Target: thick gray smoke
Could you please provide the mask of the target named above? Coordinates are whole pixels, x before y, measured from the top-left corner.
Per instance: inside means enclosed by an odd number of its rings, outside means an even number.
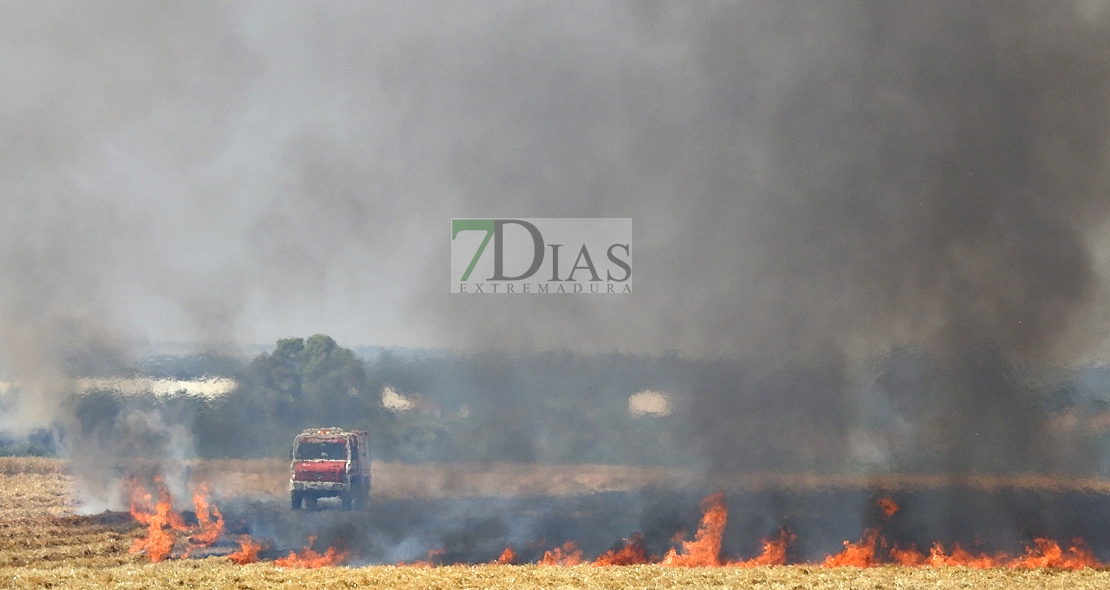
[[[536,215],[631,215],[636,221],[636,270],[643,287],[631,301],[598,304],[511,298],[494,307],[479,299],[444,296],[422,300],[446,312],[432,317],[458,327],[461,343],[676,350],[726,357],[871,353],[896,343],[924,343],[957,358],[964,348],[986,343],[1038,359],[1050,353],[1073,353],[1102,334],[1084,324],[1101,299],[1091,246],[1107,215],[1106,141],[1108,65],[1104,50],[1108,13],[1068,3],[1048,8],[1037,2],[931,4],[926,7],[847,1],[741,4],[683,9],[644,5],[595,16],[596,27],[618,32],[581,31],[544,9],[487,25],[464,40],[426,39],[395,74],[412,98],[413,137],[433,125],[459,147],[448,152],[461,198],[451,211],[535,211]]]
[[[168,290],[173,282],[188,283],[185,273],[158,272],[169,256],[157,246],[174,237],[160,234],[153,218],[173,215],[168,194],[130,173],[124,145],[133,140],[189,163],[191,156],[218,143],[216,129],[236,113],[232,98],[239,91],[244,69],[241,49],[223,23],[229,14],[214,6],[190,5],[188,10],[153,10],[139,3],[12,3],[0,8],[5,83],[0,94],[0,141],[5,155],[0,165],[0,277],[0,370],[10,395],[0,428],[16,431],[50,424],[65,418],[58,413],[75,389],[71,380],[124,366],[134,341],[147,336],[147,330],[129,310],[142,308],[135,295],[152,277]]]
[[[757,369],[725,367],[705,371],[688,409],[697,443],[713,465],[785,466],[784,450],[813,468],[843,460],[853,419],[851,366],[897,346],[921,345],[941,384],[918,417],[913,442],[934,449],[922,465],[962,470],[1080,467],[1092,457],[1061,459],[1043,437],[1044,420],[1025,373],[1051,363],[1073,363],[1104,337],[1105,297],[1094,251],[1110,211],[1107,140],[1110,129],[1110,14],[1102,4],[1019,2],[891,3],[846,1],[733,4],[720,6],[639,5],[594,16],[595,29],[577,29],[546,9],[492,23],[453,43],[439,39],[413,46],[396,83],[412,95],[413,136],[434,132],[459,147],[448,152],[462,197],[455,214],[628,215],[636,219],[637,294],[623,301],[598,303],[509,298],[495,307],[480,299],[439,295],[419,301],[468,345],[670,349],[755,363]]]
[[[936,400],[909,399],[880,360],[876,389],[898,410],[917,408],[905,445],[930,447],[921,464],[958,470],[1087,467],[1089,459],[1041,451],[1045,419],[1031,396],[1027,371],[1103,356],[1106,312],[1100,251],[1109,209],[1110,7],[1095,1],[890,3],[876,0],[815,0],[798,2],[430,5],[332,7],[297,4],[192,3],[178,11],[129,3],[63,4],[51,11],[4,7],[0,48],[15,79],[0,94],[4,220],[0,249],[0,357],[6,378],[25,392],[4,419],[27,427],[55,422],[77,359],[94,347],[126,360],[136,340],[193,340],[216,346],[323,332],[342,342],[447,347],[476,351],[671,352],[708,362],[679,409],[690,443],[713,467],[838,466],[850,452],[865,361],[907,346],[922,351],[911,363],[936,386],[905,385]],[[469,297],[447,295],[448,217],[633,217],[636,294],[615,298]]]

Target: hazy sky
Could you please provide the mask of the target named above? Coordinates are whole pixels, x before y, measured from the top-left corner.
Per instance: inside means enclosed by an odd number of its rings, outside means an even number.
[[[1105,261],[1095,246],[1105,232],[1107,59],[1103,51],[1110,14],[1097,2],[1068,4],[941,2],[890,9],[881,2],[832,0],[825,2],[652,3],[536,2],[267,3],[11,2],[0,5],[0,203],[0,321],[9,366],[82,342],[152,340],[255,343],[322,332],[347,345],[570,349],[729,355],[805,348],[872,349],[892,342],[956,338],[945,331],[972,318],[969,339],[997,340],[1036,355],[1076,340],[1084,351],[1104,337],[1079,328],[1103,317]],[[450,217],[632,217],[636,294],[617,298],[468,298],[446,294]]]
[[[634,197],[619,187],[594,192],[560,162],[508,161],[519,156],[515,142],[544,143],[545,128],[522,129],[513,102],[538,92],[570,118],[579,109],[602,108],[601,119],[623,116],[621,101],[607,86],[625,59],[637,67],[675,68],[686,59],[683,44],[644,38],[625,9],[588,3],[576,5],[379,3],[320,6],[313,3],[188,3],[172,9],[134,2],[65,4],[9,3],[2,8],[0,46],[4,184],[5,312],[11,324],[33,332],[24,313],[48,316],[31,324],[77,321],[126,339],[268,342],[280,337],[325,332],[348,344],[435,346],[451,344],[426,306],[447,291],[447,220],[453,216],[632,216]],[[598,146],[581,145],[583,159],[597,148],[621,152],[625,147],[598,128]],[[507,120],[477,104],[485,92],[501,95]],[[466,163],[470,157],[502,164],[487,172]],[[489,68],[513,62],[517,71],[497,72]],[[498,124],[515,126],[500,137]],[[523,207],[539,195],[545,202]],[[590,66],[593,57],[611,62]],[[587,98],[595,105],[570,104]]]

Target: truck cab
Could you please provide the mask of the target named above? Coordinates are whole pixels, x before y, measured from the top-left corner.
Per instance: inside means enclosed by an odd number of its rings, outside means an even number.
[[[331,497],[340,498],[343,509],[348,510],[354,507],[364,507],[368,501],[370,486],[370,465],[368,435],[365,431],[351,431],[332,427],[308,429],[295,437],[292,451],[291,476],[289,488],[292,509],[299,510],[303,506],[310,510],[316,509],[318,498]]]

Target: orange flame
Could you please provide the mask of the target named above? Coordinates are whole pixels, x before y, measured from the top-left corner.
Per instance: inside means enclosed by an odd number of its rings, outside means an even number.
[[[511,546],[507,546],[498,558],[492,564],[501,565],[511,565],[515,563],[517,558],[515,551],[513,550]]]
[[[539,562],[542,565],[574,566],[582,563],[582,550],[579,549],[574,541],[568,541],[561,547],[557,547],[549,551],[545,552],[543,559]]]
[[[892,548],[889,553],[891,561],[904,566],[955,566],[977,568],[1037,568],[1078,569],[1103,566],[1082,539],[1073,539],[1071,547],[1065,552],[1056,541],[1036,537],[1021,557],[1012,559],[1003,552],[993,556],[967,551],[958,543],[953,543],[951,554],[946,553],[942,544],[938,542],[933,544],[928,556],[923,555],[913,544],[908,549]],[[881,547],[886,547],[885,539],[880,536],[881,527],[865,530],[864,538],[856,544],[845,541],[845,550],[838,554],[827,557],[823,563],[825,567],[849,566],[870,567],[879,563],[876,553],[876,539]],[[898,506],[887,497],[877,501],[885,519],[889,519],[898,510]]]
[[[895,546],[886,552],[888,545],[881,526],[865,529],[859,542],[845,541],[843,551],[825,558],[819,565],[826,567],[874,567],[888,562],[908,567],[955,566],[978,568],[1037,568],[1078,569],[1103,566],[1082,539],[1075,539],[1066,551],[1055,541],[1038,537],[1017,559],[1000,552],[994,556],[972,553],[954,542],[950,555],[941,543],[934,543],[928,554],[924,554],[913,544],[904,549]],[[662,565],[695,567],[704,566],[759,567],[787,564],[787,549],[797,538],[781,528],[777,536],[763,539],[762,554],[744,561],[723,561],[720,555],[727,514],[723,493],[717,492],[702,500],[703,516],[693,541],[676,537],[675,543],[681,543],[681,553],[672,547],[662,561]],[[137,539],[131,552],[146,551],[153,561],[164,559],[172,549],[175,530],[185,530],[180,517],[169,508],[173,502],[160,479],[159,483],[159,500],[156,507],[150,507],[151,495],[132,481],[132,515],[149,528],[147,539]],[[623,540],[622,548],[609,550],[594,560],[594,566],[632,565],[653,563],[657,560],[647,554],[643,534],[636,533]],[[316,537],[310,537],[308,544],[300,553],[290,552],[289,556],[275,561],[277,566],[308,568],[338,565],[349,555],[330,547],[322,555],[311,549]],[[202,543],[213,530],[222,530],[223,519],[218,510],[207,503],[205,488],[193,495],[201,530],[192,539]],[[583,551],[571,540],[545,553],[539,565],[572,566],[583,563]],[[263,546],[245,535],[239,538],[240,550],[228,556],[233,562],[242,565],[256,561]],[[877,501],[885,523],[900,509],[891,498],[882,498]],[[503,565],[516,564],[517,556],[511,545],[492,563]],[[412,562],[412,566],[433,567],[433,558],[445,554],[444,548],[428,552],[428,560]],[[216,531],[209,544],[220,535]],[[209,513],[216,514],[214,523]]]
[[[179,514],[172,510],[172,497],[160,477],[153,479],[158,487],[158,500],[155,506],[151,507],[152,495],[135,480],[130,481],[131,495],[129,510],[133,518],[140,523],[147,526],[147,536],[135,539],[129,553],[146,553],[151,562],[160,562],[171,554],[176,538],[175,531],[187,530]]]
[[[941,543],[934,543],[927,555],[912,544],[907,548],[894,546],[887,551],[888,541],[882,534],[882,525],[864,530],[862,538],[854,543],[844,540],[844,550],[823,560],[819,565],[825,567],[873,567],[888,563],[909,567],[956,566],[978,568],[1037,568],[1078,569],[1104,566],[1081,539],[1075,539],[1066,551],[1054,540],[1036,538],[1020,557],[1012,558],[1002,552],[993,556],[967,551],[958,543],[953,543],[951,553],[946,553]],[[797,538],[782,528],[777,536],[762,539],[763,549],[759,556],[743,561],[723,561],[720,555],[727,514],[723,493],[719,492],[702,500],[703,516],[693,541],[684,540],[681,532],[674,537],[673,543],[681,545],[681,549],[671,548],[660,563],[669,566],[708,567],[726,565],[732,567],[761,567],[787,564],[787,549]],[[592,563],[597,566],[629,565],[653,563],[656,559],[646,554],[644,537],[641,533],[635,533],[623,542],[623,547],[605,552]],[[543,565],[576,565],[582,562],[582,552],[573,541],[567,541],[563,546],[547,552],[539,563]],[[900,510],[898,504],[888,496],[876,500],[884,524]],[[507,546],[496,564],[510,564],[516,561],[516,553]]]
[[[208,491],[206,485],[202,484],[193,490],[193,500],[200,531],[190,536],[190,542],[198,546],[207,547],[212,545],[222,533],[224,528],[224,519],[218,508],[209,504],[207,499]],[[216,521],[211,520],[213,514]]]
[[[925,565],[926,557],[919,551],[918,551],[915,544],[911,544],[908,549],[901,549],[896,545],[891,549],[890,554],[892,560],[897,564],[908,567]]]
[[[275,564],[281,567],[292,568],[315,568],[340,565],[347,557],[349,552],[337,550],[333,547],[329,547],[323,555],[311,549],[316,537],[309,537],[308,545],[299,553],[292,552],[286,557],[275,560]]]
[[[855,543],[844,541],[845,549],[838,554],[827,556],[822,565],[826,567],[870,567],[876,564],[875,554],[876,548],[876,541],[879,532],[879,528],[865,529],[862,540]]]
[[[953,548],[951,554],[945,554],[942,543],[936,542],[932,546],[927,563],[932,566],[958,566],[982,569],[987,568],[1006,566],[1006,559],[1004,555],[993,557],[983,554],[974,554],[966,550],[957,542],[953,543]]]
[[[439,549],[429,550],[426,560],[415,560],[411,563],[402,561],[397,564],[399,566],[418,567],[431,568],[437,566],[436,559],[446,553],[445,549],[441,548]]]
[[[244,565],[256,562],[260,551],[264,548],[263,544],[255,541],[247,535],[242,535],[238,541],[240,549],[228,556],[231,561],[239,565]]]
[[[899,509],[898,505],[890,497],[885,497],[878,500],[877,503],[883,514],[885,520],[891,518]]]
[[[646,564],[651,563],[653,560],[647,555],[643,535],[638,532],[632,535],[629,539],[623,539],[624,545],[620,550],[613,549],[599,556],[594,562],[595,566],[631,565]]]
[[[152,562],[159,562],[170,556],[177,539],[177,532],[192,532],[184,557],[188,557],[194,549],[211,546],[223,532],[224,518],[218,509],[207,501],[208,489],[203,484],[193,491],[193,501],[195,506],[199,530],[193,530],[186,526],[180,514],[173,510],[173,498],[161,477],[157,476],[154,481],[157,486],[158,500],[152,506],[153,496],[135,479],[129,480],[130,496],[130,513],[134,519],[147,527],[146,537],[136,539],[130,549],[130,553],[146,553]]]
[[[1072,541],[1073,545],[1065,553],[1055,541],[1042,538],[1038,538],[1034,540],[1034,545],[1026,548],[1025,555],[1014,560],[1011,566],[1026,568],[1049,568],[1078,570],[1089,567],[1098,567],[1102,565],[1094,556],[1089,547],[1080,538]]]
[[[763,549],[760,555],[749,560],[737,562],[728,562],[729,566],[749,568],[778,565],[786,565],[786,548],[796,540],[796,536],[787,532],[781,528],[778,536],[766,538],[762,540]]]
[[[724,492],[717,492],[704,499],[702,503],[703,509],[703,517],[693,541],[682,541],[682,553],[680,554],[672,547],[664,558],[662,564],[669,566],[702,567],[721,565],[720,554],[722,539],[727,519],[727,508],[724,503]]]
[[[1031,546],[1026,547],[1024,554],[1016,558],[1011,558],[1004,553],[1000,553],[993,556],[972,553],[962,548],[959,543],[954,543],[951,554],[946,554],[941,543],[934,543],[928,558],[922,560],[922,565],[941,566],[959,566],[977,568],[1034,568],[1077,569],[1102,567],[1102,563],[1095,557],[1089,547],[1080,539],[1072,540],[1072,546],[1065,552],[1057,542],[1044,538],[1035,538]]]

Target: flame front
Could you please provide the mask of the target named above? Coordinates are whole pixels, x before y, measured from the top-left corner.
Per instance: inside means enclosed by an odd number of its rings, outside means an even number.
[[[722,565],[719,558],[722,543],[722,539],[727,519],[727,509],[725,505],[723,492],[717,492],[704,499],[702,503],[703,509],[703,517],[693,541],[682,541],[682,553],[678,553],[674,548],[670,549],[664,558],[662,564],[669,566],[709,567]]]
[[[543,559],[539,562],[542,565],[549,565],[572,566],[582,564],[582,550],[578,548],[574,541],[568,541],[561,547],[557,547],[549,551],[545,552]]]
[[[825,567],[872,567],[889,564],[911,567],[1029,568],[1078,569],[1104,567],[1082,539],[1074,539],[1066,550],[1053,540],[1036,537],[1018,558],[1002,553],[991,555],[970,552],[954,542],[949,553],[941,542],[934,543],[926,555],[912,544],[905,548],[889,545],[880,526],[865,529],[858,542],[844,541],[844,549],[814,565]],[[680,532],[674,540],[681,549],[672,547],[661,560],[648,554],[644,535],[638,532],[623,540],[622,546],[602,553],[591,564],[595,566],[619,566],[653,564],[676,567],[760,567],[786,565],[789,548],[797,537],[784,528],[777,535],[763,539],[761,555],[742,561],[723,560],[721,556],[722,542],[728,514],[723,492],[717,492],[702,500],[703,515],[693,540],[685,540]],[[180,515],[172,510],[172,497],[160,478],[156,478],[158,500],[154,504],[152,495],[133,479],[130,483],[132,517],[147,527],[147,537],[135,539],[131,553],[145,552],[153,562],[164,560],[173,552],[177,532],[188,531]],[[225,520],[217,508],[208,503],[206,487],[200,486],[194,490],[193,498],[199,526],[192,532],[190,548],[213,545],[222,533]],[[277,566],[289,568],[314,568],[341,565],[349,554],[330,546],[322,554],[312,549],[316,537],[310,537],[306,548],[274,561]],[[574,566],[584,563],[583,552],[572,539],[546,552],[537,564],[552,566]],[[228,556],[233,563],[243,565],[256,562],[265,545],[244,534],[238,539],[240,549]],[[900,508],[891,498],[879,498],[877,504],[884,525]],[[518,556],[511,546],[507,546],[493,564],[511,565],[518,563]],[[398,565],[433,567],[446,551],[438,549],[429,552],[427,560]]]
[[[275,560],[276,565],[287,568],[316,568],[340,565],[349,556],[347,551],[339,551],[334,547],[328,547],[323,555],[310,548],[315,541],[315,537],[309,537],[308,545],[300,553],[292,552],[286,557]]]
[[[199,527],[195,530],[186,526],[181,515],[173,510],[173,497],[160,476],[153,479],[157,487],[158,501],[152,505],[153,497],[136,479],[129,480],[130,498],[129,512],[135,520],[147,527],[146,537],[135,539],[129,551],[133,553],[145,553],[152,562],[159,562],[169,557],[173,550],[179,533],[191,533],[184,557],[188,557],[193,550],[213,545],[223,532],[224,518],[217,508],[209,504],[207,487],[203,485],[193,490],[193,499]]]
[[[170,556],[176,539],[175,531],[183,531],[188,530],[180,515],[172,510],[172,497],[160,477],[154,479],[158,489],[158,502],[151,507],[152,495],[135,480],[130,481],[131,499],[129,509],[133,518],[148,528],[146,537],[135,539],[129,553],[146,553],[151,562],[159,562]]]
[[[511,546],[507,546],[495,562],[492,562],[497,565],[511,565],[515,563],[517,559],[516,553]]]
[[[951,554],[946,554],[941,543],[935,542],[931,548],[927,563],[932,566],[956,566],[976,568],[980,569],[1005,566],[1008,559],[1003,555],[993,557],[983,554],[974,554],[964,549],[958,542],[954,543]]]
[[[908,567],[919,566],[925,564],[925,558],[923,554],[917,550],[916,545],[912,544],[908,549],[900,549],[897,545],[892,548],[890,552],[891,559],[897,564]]]
[[[855,543],[844,541],[845,549],[839,553],[827,557],[822,564],[825,567],[841,567],[845,566],[858,567],[870,567],[877,564],[875,557],[876,545],[879,529],[866,529],[862,539]]]
[[[785,565],[787,561],[786,553],[788,545],[792,544],[796,539],[795,535],[789,533],[784,529],[780,529],[778,537],[762,539],[762,543],[763,549],[761,555],[745,561],[727,563],[731,566],[750,568],[757,567],[781,565]]]
[[[1032,568],[1075,569],[1104,566],[1081,539],[1075,539],[1066,551],[1057,542],[1044,538],[1035,538],[1021,556],[1015,558],[1003,553],[992,555],[971,552],[954,542],[950,554],[939,541],[925,555],[912,543],[906,548],[891,546],[882,533],[883,526],[900,510],[893,498],[883,497],[876,501],[883,524],[865,529],[859,542],[844,541],[844,549],[815,564],[824,567],[874,567],[889,564],[913,567]],[[778,535],[762,539],[762,554],[748,560],[730,561],[721,559],[722,538],[727,521],[727,513],[723,493],[717,492],[702,500],[703,516],[693,540],[684,540],[681,531],[672,541],[682,547],[669,550],[661,561],[647,554],[644,536],[638,532],[623,540],[622,548],[608,550],[593,561],[594,566],[613,566],[657,563],[667,566],[692,567],[762,567],[788,564],[787,551],[797,537],[785,529],[780,529]],[[543,565],[576,565],[582,562],[582,552],[573,541],[568,541],[563,546],[547,551],[539,562]],[[509,546],[494,563],[504,565],[516,563],[516,554]]]
[[[628,539],[623,540],[624,546],[618,550],[611,550],[601,555],[594,561],[594,565],[599,566],[626,565],[635,565],[652,563],[654,559],[647,555],[643,535],[637,531]]]
[[[223,532],[224,526],[224,519],[218,508],[209,504],[207,497],[208,493],[207,486],[202,484],[193,490],[193,500],[200,530],[190,537],[190,542],[197,546],[206,547],[211,546],[220,536]],[[211,520],[214,514],[215,520]]]
[[[856,543],[844,542],[845,550],[824,560],[822,565],[826,567],[869,567],[890,563],[910,567],[931,566],[936,567],[1005,568],[1032,568],[1079,569],[1102,566],[1088,546],[1080,539],[1073,540],[1071,546],[1065,552],[1057,542],[1044,538],[1035,538],[1020,557],[1013,558],[1004,553],[990,555],[968,551],[957,542],[952,544],[951,553],[946,553],[943,544],[939,542],[933,544],[927,557],[912,544],[906,550],[895,546],[889,551],[889,562],[877,554],[877,549],[886,547],[886,541],[881,535],[881,526],[866,530],[862,540]],[[898,506],[889,497],[877,501],[886,521],[897,512]]]
[[[446,554],[446,550],[442,548],[428,551],[426,559],[422,560],[415,560],[411,562],[406,562],[402,561],[396,565],[400,566],[431,568],[437,566],[437,561],[441,561],[441,557]]]
[[[256,562],[258,559],[258,555],[264,547],[263,543],[256,542],[247,535],[242,535],[238,541],[240,549],[228,556],[231,561],[239,565],[244,565]]]
[[[1042,538],[1036,538],[1034,542],[1034,546],[1026,548],[1025,555],[1016,559],[1013,564],[1017,567],[1034,568],[1043,567],[1047,568],[1070,569],[1074,570],[1086,568],[1094,568],[1102,565],[1094,556],[1091,550],[1082,539],[1076,539],[1072,541],[1072,545],[1065,553],[1056,542]]]
[[[951,553],[946,553],[941,543],[934,543],[928,557],[918,554],[905,559],[908,562],[898,561],[907,565],[956,566],[981,569],[994,568],[1043,568],[1076,570],[1086,568],[1097,568],[1103,565],[1093,554],[1089,547],[1080,539],[1073,540],[1072,545],[1065,552],[1057,542],[1044,538],[1036,538],[1031,545],[1026,547],[1023,555],[1013,558],[1003,552],[993,556],[979,553],[973,553],[965,549],[958,543],[953,543]]]

